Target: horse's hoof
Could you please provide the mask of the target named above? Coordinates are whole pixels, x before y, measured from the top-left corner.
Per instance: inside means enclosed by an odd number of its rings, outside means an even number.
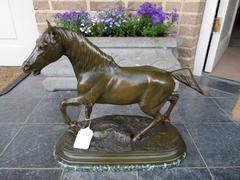
[[[73,132],[77,132],[82,128],[80,127],[75,123],[74,123],[70,125],[69,129]]]
[[[141,139],[140,136],[135,136],[132,141],[135,142],[139,141]]]
[[[170,123],[170,119],[166,118],[168,119],[164,119],[164,123]]]
[[[170,121],[169,116],[166,116],[164,115],[161,122],[164,123],[170,123]]]
[[[78,132],[75,128],[69,127],[68,131],[72,133],[77,133]]]
[[[78,126],[83,129],[89,126],[89,122],[85,121],[82,121],[78,123]]]
[[[73,134],[76,133],[74,130],[69,127],[68,130],[68,132]]]

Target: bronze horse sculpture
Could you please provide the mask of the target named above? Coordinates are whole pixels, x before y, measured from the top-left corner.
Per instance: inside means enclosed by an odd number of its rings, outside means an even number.
[[[153,121],[145,128],[140,132],[134,136],[133,141],[139,140],[149,129],[161,122],[163,123],[169,121],[169,117],[179,97],[179,94],[173,94],[175,86],[174,78],[199,92],[199,93],[204,94],[200,87],[199,87],[192,74],[190,69],[186,68],[181,69],[170,72],[149,66],[131,67],[121,67],[115,63],[113,58],[102,51],[81,34],[72,31],[64,28],[54,27],[48,22],[48,28],[37,41],[34,50],[28,58],[23,64],[22,67],[25,72],[33,72],[33,76],[39,74],[42,68],[59,59],[62,55],[66,55],[69,59],[73,67],[77,81],[77,97],[62,100],[60,104],[60,109],[65,123],[69,125],[72,130],[77,131],[82,128],[84,123],[79,123],[71,120],[66,111],[67,106],[76,106],[85,105],[85,122],[90,119],[92,108],[95,103],[121,105],[125,105],[137,103],[142,111],[153,118]],[[165,113],[161,115],[160,110],[167,101],[169,101],[170,105]]]

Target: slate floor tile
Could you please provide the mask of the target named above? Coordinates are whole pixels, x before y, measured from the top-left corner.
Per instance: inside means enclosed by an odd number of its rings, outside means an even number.
[[[3,150],[10,141],[18,131],[19,130],[21,126],[16,124],[0,124],[0,154],[1,154]]]
[[[59,107],[60,99],[58,98],[42,98],[41,101],[34,110],[28,120],[27,123],[64,123]],[[75,106],[70,106],[67,108],[67,112],[71,119],[77,121],[81,110],[82,106],[77,107]]]
[[[41,99],[37,98],[0,98],[0,123],[20,123],[24,122],[29,114],[30,113],[31,113],[35,106],[39,101]]]
[[[211,168],[210,170],[213,175],[215,179],[216,180],[239,180],[240,178],[240,168]]]
[[[60,136],[68,128],[64,125],[25,125],[23,128],[8,147],[5,152],[0,158],[0,167],[5,168],[49,168],[58,167],[57,163],[53,156],[53,148],[57,140]]]
[[[29,76],[21,82],[11,91],[2,97],[14,97],[31,98],[42,97],[45,92],[44,88],[42,84],[42,82],[45,77],[41,75],[39,76],[31,77],[31,75]]]
[[[136,115],[149,117],[151,116],[149,116],[143,112],[141,110],[138,104],[135,104],[127,106],[128,110],[131,116],[132,115]],[[166,111],[169,105],[169,102],[166,102],[164,106],[162,107],[160,112],[163,113]]]
[[[185,142],[187,149],[187,154],[185,159],[181,162],[180,166],[183,167],[205,167],[205,165],[193,142],[186,129],[183,125],[179,124],[174,124],[175,126],[178,130],[182,137]]]
[[[210,180],[211,178],[211,177],[207,169],[203,168],[173,168],[165,169],[155,168],[155,169],[148,171],[139,171],[138,174],[138,180],[166,180],[170,179],[173,180]]]
[[[66,171],[68,172],[64,172],[63,177],[62,179],[65,180],[100,180],[137,180],[136,172],[82,172]]]
[[[54,92],[46,92],[43,98],[47,99],[50,98],[56,98],[60,100],[58,101],[62,100],[66,98],[70,98],[77,97],[77,91],[56,91]]]
[[[231,116],[232,116],[232,112],[234,108],[235,104],[236,106],[237,98],[222,98],[224,99],[220,98],[215,98],[213,99],[215,103],[219,105],[223,110]]]
[[[229,80],[221,80],[218,78],[202,76],[199,81],[199,82],[201,86],[210,87],[214,89],[216,89],[230,93],[237,95],[239,95],[240,93],[240,83],[228,81]]]
[[[133,104],[135,105],[131,105],[127,106],[128,112],[126,112],[130,114],[128,115],[133,115],[144,116],[148,117],[152,118],[151,117],[141,111],[141,110],[137,104]],[[170,117],[171,122],[176,123],[180,123],[182,122],[181,119],[182,118],[176,117],[177,115],[174,116],[174,113],[172,113]],[[163,114],[165,113],[169,106],[169,102],[165,102],[167,103],[161,108],[160,112]]]
[[[172,119],[174,119],[178,122],[182,122],[187,124],[192,123],[211,123],[228,122],[232,122],[224,112],[222,112],[212,100],[208,98],[195,98],[191,99],[181,99],[178,101],[176,106],[172,114]]]
[[[182,85],[182,83],[178,91],[180,95],[181,98],[202,98],[215,97],[219,97],[217,98],[222,97],[220,98],[227,97],[234,97],[237,96],[231,93],[216,89],[208,87],[201,86],[202,90],[206,93],[206,96],[205,96],[190,88],[185,85]]]
[[[93,110],[91,116],[91,118],[95,118],[100,117],[107,115],[131,115],[130,111],[129,110],[129,105],[118,105],[102,104],[96,104],[95,106],[94,104]]]
[[[240,130],[240,126],[233,123],[225,123],[223,124],[188,124],[186,125],[190,132],[195,142],[207,164],[210,167],[221,167],[236,166],[240,166]]]
[[[126,108],[128,108],[128,113],[131,115],[135,115],[142,116],[151,117],[149,116],[143,112],[141,110],[138,105],[139,104],[132,104],[134,105],[130,105]]]
[[[31,169],[0,169],[0,179],[5,180],[60,180],[61,174],[62,174],[62,170],[60,169],[53,169],[55,170],[50,169],[38,170],[40,169],[35,170]]]

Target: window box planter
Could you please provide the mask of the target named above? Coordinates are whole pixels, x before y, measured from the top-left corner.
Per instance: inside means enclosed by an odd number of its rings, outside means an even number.
[[[147,37],[88,37],[88,39],[98,46],[102,50],[113,57],[116,62],[121,66],[138,66],[147,65],[154,66],[158,68],[170,71],[181,68],[180,64],[177,59],[176,49],[178,45],[178,41],[177,38],[171,37],[153,37],[155,38]],[[77,82],[71,65],[67,58],[68,57],[63,56],[60,60],[48,66],[42,70],[42,74],[43,74],[47,77],[43,82],[45,89],[49,91],[64,90],[76,90]],[[176,89],[179,87],[177,82]]]

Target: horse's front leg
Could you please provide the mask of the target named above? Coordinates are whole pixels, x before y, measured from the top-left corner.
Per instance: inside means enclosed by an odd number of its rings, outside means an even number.
[[[89,120],[90,118],[93,106],[93,104],[88,104],[86,105],[85,106],[85,120]]]
[[[77,122],[71,120],[69,116],[66,111],[67,106],[79,106],[83,104],[86,104],[87,102],[85,98],[83,97],[74,97],[76,98],[71,98],[62,100],[59,105],[62,116],[65,123],[65,124],[69,125],[71,129],[75,130],[73,131],[78,131],[81,127],[80,128],[78,124],[77,123]]]
[[[90,122],[90,118],[93,106],[93,104],[89,104],[85,105],[85,119],[84,120],[80,122],[80,126],[83,128],[87,127],[88,125],[89,127]]]
[[[72,121],[66,112],[67,105],[68,106],[76,106],[85,105],[86,110],[85,113],[87,120],[88,118],[89,120],[92,109],[92,106],[101,95],[104,90],[105,84],[103,84],[107,81],[103,81],[99,80],[97,84],[93,87],[83,96],[81,96],[73,98],[66,99],[61,101],[60,106],[60,110],[63,117],[65,123],[69,125],[72,130],[77,131],[84,126],[84,122],[82,125],[76,122]]]

